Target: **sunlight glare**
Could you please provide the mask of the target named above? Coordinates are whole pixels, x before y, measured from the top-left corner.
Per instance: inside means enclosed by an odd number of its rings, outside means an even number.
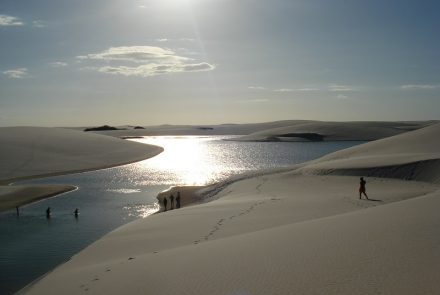
[[[206,146],[200,143],[200,137],[189,136],[181,137],[164,136],[160,137],[151,137],[140,140],[141,142],[161,146],[166,150],[157,156],[140,163],[143,165],[142,169],[172,174],[178,179],[180,179],[180,184],[185,185],[205,185],[212,181],[212,176],[222,169],[214,159],[215,155],[210,155],[206,150]]]

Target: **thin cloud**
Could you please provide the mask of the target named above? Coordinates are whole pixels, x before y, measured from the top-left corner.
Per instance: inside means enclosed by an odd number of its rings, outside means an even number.
[[[318,91],[321,89],[317,88],[284,88],[272,89],[261,86],[249,86],[248,89],[257,90],[262,90],[276,92],[282,93],[293,92],[303,92],[314,91]]]
[[[32,26],[38,28],[42,28],[47,27],[47,26],[46,22],[45,22],[41,20],[36,20],[32,22]]]
[[[329,84],[328,88],[329,90],[330,91],[335,92],[352,91],[353,91],[353,88],[349,86],[336,84]]]
[[[136,67],[120,66],[89,67],[88,69],[92,69],[102,73],[113,74],[118,75],[129,76],[148,77],[157,75],[166,74],[188,72],[196,72],[209,71],[215,68],[213,65],[206,63],[200,63],[198,64],[186,64],[164,65],[157,65],[153,64],[147,65],[141,65]]]
[[[12,69],[4,71],[3,74],[8,76],[9,78],[13,78],[18,79],[25,78],[28,74],[28,69],[26,68],[19,68],[15,69]]]
[[[26,24],[18,18],[13,16],[5,15],[0,14],[0,27],[3,26],[22,26]]]
[[[293,92],[294,90],[295,89],[286,88],[283,88],[274,90],[276,92]]]
[[[342,94],[338,94],[337,97],[337,99],[341,100],[345,100],[348,99],[348,96]]]
[[[152,46],[125,46],[121,47],[112,47],[101,52],[76,57],[84,61],[103,61],[109,63],[119,63],[115,65],[85,67],[103,73],[130,76],[146,77],[164,74],[168,74],[186,72],[196,72],[209,71],[215,69],[215,65],[210,64],[206,62],[196,62],[194,59],[178,55],[172,50],[164,48]],[[126,63],[142,64],[137,66],[127,65]]]
[[[160,42],[171,42],[175,41],[188,42],[195,42],[196,40],[197,39],[189,38],[180,38],[176,39],[164,38],[158,38],[160,39],[156,39],[155,41]]]
[[[313,91],[318,91],[321,89],[317,88],[298,88],[300,89],[295,89],[295,91],[309,92],[310,90],[310,92]]]
[[[237,100],[236,103],[247,103],[245,104],[250,103],[265,103],[269,101],[269,99],[250,99],[248,100]]]
[[[434,89],[438,89],[440,88],[440,84],[409,84],[407,85],[401,85],[400,88],[404,90],[425,90]]]
[[[262,86],[248,86],[248,89],[257,90],[266,90],[268,89]]]
[[[153,62],[157,61],[162,62],[166,61],[170,62],[185,61],[190,60],[189,58],[183,57],[176,55],[173,51],[159,47],[153,46],[124,46],[120,47],[112,47],[104,51],[97,53],[90,54],[83,56],[79,56],[76,58],[83,60],[92,60],[115,61],[126,61],[138,63]]]
[[[64,62],[56,61],[57,62],[53,62],[49,63],[50,66],[56,68],[64,67],[68,66],[68,64]]]

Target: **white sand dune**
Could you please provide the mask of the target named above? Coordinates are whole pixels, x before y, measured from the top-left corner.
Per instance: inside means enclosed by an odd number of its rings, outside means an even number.
[[[370,141],[380,139],[425,127],[436,123],[436,121],[410,122],[333,122],[311,121],[297,121],[285,126],[262,130],[239,138],[236,140],[247,141],[314,141],[361,140]]]
[[[378,178],[367,178],[367,192],[372,200],[359,200],[357,190],[358,176],[315,175],[351,168],[362,169],[375,169],[363,158],[367,157],[380,166],[400,166],[419,161],[439,159],[436,153],[440,148],[438,139],[440,124],[428,128],[368,144],[330,155],[297,170],[243,180],[226,187],[215,201],[155,215],[121,227],[96,242],[23,292],[30,294],[247,294],[437,294],[440,289],[439,273],[440,269],[440,236],[437,231],[440,226],[440,186],[434,183]],[[424,173],[434,175],[433,180],[438,178],[438,170],[424,165]]]
[[[239,124],[202,125],[168,125],[148,126],[144,126],[143,129],[136,129],[132,126],[118,126],[117,128],[123,128],[127,130],[94,131],[92,132],[96,133],[118,137],[129,136],[140,136],[177,135],[245,135],[264,130],[288,126],[311,121],[299,120],[284,120],[280,121],[259,123]],[[87,127],[79,127],[75,130],[83,130]]]
[[[405,179],[426,181],[440,183],[440,124],[436,124],[425,128],[377,141],[370,142],[366,144],[347,149],[330,154],[314,161],[303,169],[304,173],[362,175],[399,178]]]
[[[0,175],[0,180],[5,181],[32,176],[46,175],[110,167],[140,160],[151,157],[161,152],[162,148],[90,133],[56,128],[28,127],[6,127],[0,129],[0,160],[1,164]]]
[[[126,130],[92,131],[95,133],[117,137],[134,136],[178,135],[242,135],[236,140],[245,141],[295,141],[322,140],[326,141],[339,140],[375,140],[418,129],[436,123],[437,121],[383,122],[331,122],[304,120],[286,120],[281,121],[247,124],[198,125],[173,125],[145,126],[144,129],[136,129],[132,126],[118,126]],[[81,130],[86,129],[84,127],[74,129]]]
[[[6,184],[21,179],[61,174],[106,168],[129,163],[152,157],[162,151],[161,147],[152,146],[101,135],[65,129],[33,127],[6,127],[0,129],[0,183]],[[0,186],[0,211],[40,199],[44,196],[43,187],[39,186],[33,188],[28,186],[24,187],[15,186],[11,187]],[[75,188],[73,186],[46,186],[46,197]]]

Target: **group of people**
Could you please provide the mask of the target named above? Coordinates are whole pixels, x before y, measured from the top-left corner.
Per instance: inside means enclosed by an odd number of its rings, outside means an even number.
[[[170,210],[177,209],[181,208],[181,199],[180,192],[177,192],[177,196],[175,198],[173,194],[170,195]],[[362,199],[362,195],[364,195],[365,196],[367,200],[369,200],[368,196],[366,193],[366,182],[363,177],[360,178],[359,195],[359,199]],[[167,208],[168,202],[167,197],[164,197],[163,200],[164,211],[168,211],[168,206]],[[49,206],[46,210],[46,217],[49,219],[51,216],[51,209]],[[79,210],[77,207],[74,212],[74,216],[77,218],[79,214]],[[17,217],[19,214],[19,207],[18,206],[16,207]]]
[[[51,218],[51,207],[48,207],[46,210],[46,218],[49,218],[47,219]],[[75,218],[78,218],[79,213],[79,209],[77,207],[74,211],[74,214]]]
[[[177,192],[177,196],[175,198],[173,194],[171,194],[170,199],[170,210],[174,209],[178,209],[181,208],[181,199],[180,192]],[[164,197],[163,200],[164,211],[167,211],[167,206],[168,202],[167,197]],[[175,200],[175,205],[174,203]]]

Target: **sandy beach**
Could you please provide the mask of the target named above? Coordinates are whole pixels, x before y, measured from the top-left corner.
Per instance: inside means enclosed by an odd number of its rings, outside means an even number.
[[[440,284],[438,280],[440,239],[437,233],[440,226],[438,211],[440,204],[439,176],[440,124],[369,143],[331,154],[286,172],[269,174],[242,180],[227,186],[211,201],[158,214],[133,222],[115,230],[94,243],[36,283],[22,291],[26,294],[263,294],[437,294]],[[369,200],[358,198],[359,175],[366,177]],[[181,194],[185,200],[201,195],[200,188],[192,188]]]
[[[133,142],[107,136],[66,129],[56,128],[30,127],[5,127],[0,129],[0,160],[1,164],[0,175],[0,211],[6,210],[75,189],[72,185],[9,186],[7,185],[19,180],[101,169],[131,163],[152,157],[162,152],[163,148]]]

